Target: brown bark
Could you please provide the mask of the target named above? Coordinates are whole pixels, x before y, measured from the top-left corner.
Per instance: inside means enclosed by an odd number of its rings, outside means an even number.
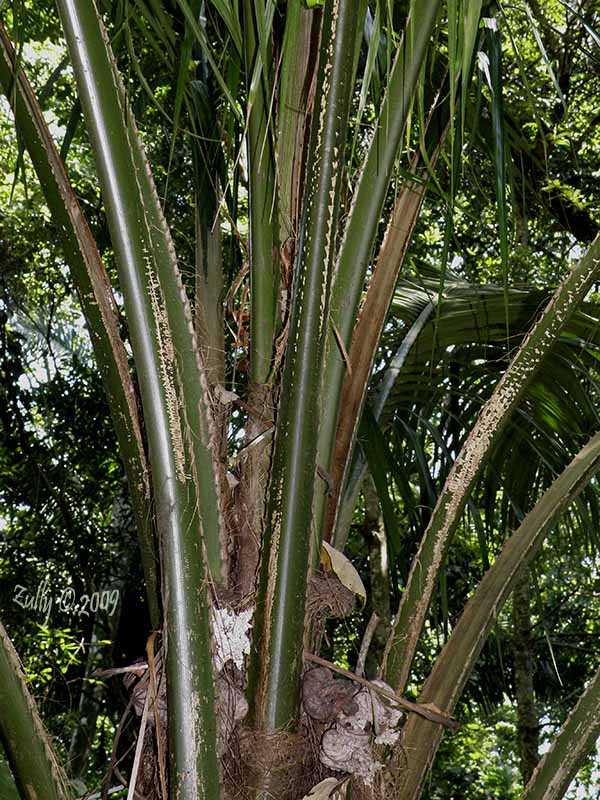
[[[534,660],[531,630],[529,576],[527,569],[520,576],[513,592],[512,609],[514,675],[517,706],[517,729],[520,753],[520,769],[524,785],[528,782],[539,760],[539,721],[536,706],[533,685]]]
[[[265,513],[266,491],[270,468],[273,443],[273,436],[268,434],[274,423],[274,405],[273,390],[267,386],[255,384],[250,387],[247,409],[249,416],[247,423],[245,442],[242,450],[240,472],[240,482],[237,488],[237,532],[234,550],[236,559],[234,588],[237,598],[243,603],[255,590]]]

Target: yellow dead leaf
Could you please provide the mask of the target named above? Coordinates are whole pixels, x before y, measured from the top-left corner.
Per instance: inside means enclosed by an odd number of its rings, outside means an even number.
[[[346,556],[326,542],[322,544],[321,560],[325,569],[334,573],[345,587],[360,597],[363,604],[366,603],[366,590],[358,572]]]

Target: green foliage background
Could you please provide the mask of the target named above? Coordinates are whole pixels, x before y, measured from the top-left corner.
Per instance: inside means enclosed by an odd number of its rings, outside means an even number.
[[[509,230],[498,233],[490,86],[483,71],[477,71],[466,107],[463,157],[458,166],[446,151],[423,209],[373,379],[373,391],[416,314],[406,299],[415,285],[432,294],[437,286],[445,299],[406,364],[419,379],[399,386],[388,410],[380,454],[394,520],[384,519],[395,548],[394,575],[401,584],[452,461],[498,376],[489,363],[503,366],[545,296],[594,236],[600,220],[600,136],[597,125],[600,90],[599,6],[591,1],[580,5],[587,24],[565,28],[565,4],[553,0],[534,10],[542,52],[523,3],[504,8],[502,39],[510,218]],[[73,586],[77,595],[118,584],[122,586],[121,623],[115,642],[105,647],[114,663],[127,663],[143,653],[145,614],[142,580],[129,519],[115,519],[115,501],[123,494],[123,474],[99,380],[53,224],[3,101],[0,129],[0,613],[23,659],[46,721],[66,751],[75,726],[92,620],[70,619],[54,610],[47,621],[14,604],[15,585],[34,588],[45,578],[55,587]],[[563,337],[559,356],[532,388],[518,419],[476,489],[448,561],[417,663],[417,675],[422,677],[451,629],[457,614],[509,531],[598,424],[598,295],[591,295],[577,333]],[[597,556],[599,511],[595,484],[553,534],[534,566],[532,615],[536,701],[545,732],[556,727],[592,672],[600,653],[600,579]],[[510,616],[506,611],[485,648],[461,705],[462,731],[444,742],[428,791],[432,800],[514,798],[520,792],[515,744]],[[193,144],[173,130],[174,80],[150,49],[127,4],[105,4],[113,37],[185,272],[193,272]],[[15,3],[11,24],[29,74],[44,102],[47,120],[63,144],[73,182],[111,271],[112,259],[104,213],[55,15],[34,2]],[[110,688],[104,692],[86,783],[95,786],[104,772],[124,692]],[[503,318],[492,324],[492,305],[476,315],[477,286],[505,283],[534,297],[512,321],[507,343]],[[248,224],[246,191],[241,185],[235,198],[236,228],[224,219],[226,269],[232,279],[242,265]],[[338,663],[353,664],[372,605],[331,633],[330,654]],[[372,577],[362,501],[355,515],[348,549],[370,589]],[[228,364],[228,378],[235,389],[245,384],[244,341],[235,362]],[[578,362],[580,385],[561,386],[561,364]],[[361,125],[370,122],[379,95],[373,78]],[[502,235],[510,240],[510,273],[506,277],[500,256]],[[348,170],[357,170],[362,156],[359,132]],[[459,312],[466,307],[471,315],[461,340]],[[232,422],[230,451],[237,449],[236,428],[244,418]],[[9,798],[4,769],[0,770],[0,796]],[[378,67],[383,76],[387,62],[383,37]],[[450,197],[454,170],[459,172],[455,197]],[[584,788],[594,781],[589,771],[580,778]],[[238,148],[242,137],[238,129],[231,141]],[[504,306],[498,287],[495,310]],[[233,339],[235,319],[229,318],[229,336]],[[179,25],[178,9],[168,7]]]

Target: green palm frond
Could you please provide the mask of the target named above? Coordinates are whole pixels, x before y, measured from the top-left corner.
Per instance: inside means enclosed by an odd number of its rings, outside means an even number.
[[[474,286],[451,272],[440,298],[438,277],[432,272],[412,281],[402,280],[395,294],[392,316],[398,326],[387,333],[386,345],[392,354],[380,368],[372,383],[371,396],[387,446],[386,463],[396,463],[396,469],[386,468],[391,477],[403,475],[396,489],[403,499],[397,511],[413,542],[418,541],[456,455],[503,372],[510,355],[506,342],[504,292],[501,286]],[[598,379],[597,365],[600,354],[600,310],[596,304],[588,304],[574,315],[528,389],[472,495],[476,498],[488,492],[487,485],[495,485],[494,493],[513,493],[507,476],[514,474],[512,460],[517,452],[521,465],[529,463],[540,491],[551,482],[598,427],[597,403],[593,399]],[[509,290],[510,349],[516,348],[547,301],[550,292],[534,287]],[[362,458],[357,451],[346,497],[356,492]],[[416,513],[414,498],[407,489],[407,479],[413,487],[421,486],[420,513]],[[419,319],[424,320],[408,350],[402,347]],[[593,490],[585,490],[586,502],[597,512],[597,500]],[[400,351],[402,363],[396,373],[392,366]],[[433,309],[439,305],[443,311],[436,320]],[[436,465],[432,484],[431,464]]]

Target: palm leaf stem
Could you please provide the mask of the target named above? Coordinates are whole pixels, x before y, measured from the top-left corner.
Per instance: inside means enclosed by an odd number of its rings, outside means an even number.
[[[311,45],[319,34],[321,13],[307,8],[302,0],[288,0],[280,71],[277,146],[277,167],[279,227],[279,236],[282,247],[289,251],[290,261],[295,257],[300,225],[301,205],[305,175],[305,162],[310,136],[310,122],[314,98],[318,50]]]
[[[4,628],[0,622],[0,709],[0,741],[6,754],[21,797],[25,800],[74,800],[65,770],[60,763],[50,738],[42,722],[34,700],[27,686],[23,668],[16,652]]]
[[[367,392],[368,384],[386,318],[393,298],[394,292],[422,206],[427,187],[427,170],[420,168],[420,158],[415,156],[411,170],[420,179],[416,181],[406,180],[399,194],[378,256],[352,340],[349,356],[352,371],[346,373],[342,389],[341,406],[345,412],[339,416],[330,472],[333,491],[328,503],[328,511],[323,537],[329,541],[335,528],[343,496],[362,410]],[[429,161],[429,169],[434,167],[445,137],[443,129],[434,152]]]
[[[274,451],[268,520],[262,555],[250,671],[250,696],[255,697],[253,715],[258,727],[268,731],[295,726],[298,707],[304,631],[304,610],[307,582],[313,497],[316,468],[317,423],[321,398],[323,352],[327,328],[329,295],[343,161],[342,153],[353,82],[352,67],[356,26],[356,17],[351,0],[327,0],[324,10],[324,30],[322,38],[317,97],[315,108],[304,225],[299,254]]]
[[[139,137],[126,104],[124,89],[114,63],[106,35],[94,4],[83,0],[60,0],[58,5],[94,153],[125,300],[148,437],[158,529],[161,542],[167,641],[167,650],[171,792],[183,799],[219,797],[219,766],[217,757],[207,563],[213,580],[220,581],[220,498],[211,447],[211,416],[206,378],[195,338],[190,308],[175,262],[174,253]]]
[[[407,332],[390,363],[376,396],[373,408],[373,414],[375,421],[379,421],[393,388],[412,347],[435,310],[437,304],[431,300],[423,309]],[[343,551],[347,539],[354,511],[367,466],[366,459],[361,450],[355,448],[344,493],[337,518],[333,538],[334,547]]]
[[[458,455],[439,497],[415,558],[386,649],[385,658],[386,680],[400,692],[404,690],[418,641],[427,615],[430,602],[445,555],[474,483],[494,444],[522,399],[526,389],[573,313],[585,297],[597,276],[600,265],[600,236],[596,238],[588,251],[563,281],[521,345],[510,365],[482,410],[473,429]]]
[[[224,385],[226,366],[223,314],[224,288],[223,256],[219,206],[221,188],[224,177],[224,166],[217,119],[214,113],[215,98],[210,81],[209,65],[203,53],[199,53],[200,60],[195,69],[195,78],[191,87],[191,102],[187,102],[195,137],[192,144],[195,190],[195,324],[200,347],[206,367],[209,386]],[[202,13],[206,8],[203,0],[201,6],[201,25],[206,28],[206,20]],[[186,24],[186,40],[192,32]],[[189,67],[185,64],[186,74]]]
[[[273,147],[273,127],[270,110],[271,86],[269,71],[270,59],[266,61],[261,55],[260,38],[258,27],[266,16],[265,1],[244,0],[244,33],[246,64],[247,88],[249,95],[247,137],[249,184],[250,236],[251,325],[250,338],[250,365],[252,381],[261,384],[267,383],[271,371],[276,324],[279,256],[277,228],[278,224],[275,189],[275,171]],[[252,86],[253,75],[258,72],[256,86]]]
[[[331,306],[332,333],[330,337],[326,363],[325,383],[328,387],[328,399],[323,409],[323,418],[319,434],[319,464],[330,471],[343,383],[347,367],[343,349],[335,340],[340,339],[345,351],[349,351],[366,274],[384,203],[427,49],[440,7],[440,0],[423,0],[414,4],[390,73],[387,89],[377,117],[375,128],[354,194],[336,264]],[[323,527],[326,500],[322,495],[316,506],[315,517],[318,526]]]
[[[444,713],[451,715],[490,631],[495,624],[504,603],[517,582],[523,568],[527,566],[538,552],[546,536],[575,497],[583,490],[600,467],[600,433],[597,433],[574,458],[526,516],[516,531],[505,543],[494,563],[484,576],[442,651],[424,685],[419,698],[420,703],[432,703]],[[442,732],[438,726],[410,718],[403,729],[401,744],[412,756],[402,777],[402,797],[406,800],[417,800],[440,741]],[[596,716],[595,731],[600,727]],[[556,764],[555,760],[552,769],[557,773]],[[600,696],[593,701],[597,706]],[[536,798],[547,795],[535,794]]]
[[[522,800],[559,800],[564,797],[569,786],[585,758],[589,756],[600,733],[600,668],[599,668],[570,713],[561,730],[554,740],[549,751],[545,754],[538,764],[522,795]]]
[[[490,75],[491,83],[490,90],[492,94],[491,101],[494,161],[495,169],[495,182],[501,263],[506,311],[506,328],[508,337],[508,288],[509,272],[508,209],[506,193],[506,156],[503,87],[501,36],[495,16],[496,27],[487,28],[486,33],[489,46]]]

